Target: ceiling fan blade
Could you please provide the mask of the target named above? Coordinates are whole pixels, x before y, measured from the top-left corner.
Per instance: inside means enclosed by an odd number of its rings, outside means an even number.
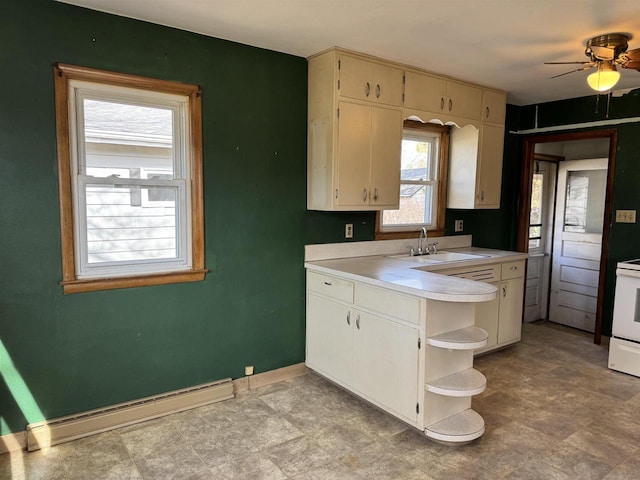
[[[622,68],[633,69],[640,69],[640,49],[634,49],[620,54],[618,58],[618,62]]]
[[[598,46],[593,46],[593,44],[590,48],[594,56],[599,59],[604,60],[613,60],[615,55],[615,50],[611,48]]]
[[[573,73],[583,71],[589,69],[593,67],[593,65],[589,65],[591,66],[586,66],[582,68],[577,69],[567,72],[557,75],[551,77],[552,79]]]
[[[544,64],[549,65],[555,65],[574,64],[580,64],[584,65],[588,64],[593,65],[594,63],[595,62],[587,61],[575,61],[573,62],[544,62]]]

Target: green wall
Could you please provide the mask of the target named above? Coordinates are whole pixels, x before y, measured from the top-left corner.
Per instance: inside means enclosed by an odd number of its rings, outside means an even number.
[[[303,244],[340,241],[346,221],[356,224],[354,240],[371,239],[372,222],[371,214],[306,212],[306,116],[307,68],[304,59],[45,0],[5,1],[0,19],[0,62],[5,69],[0,81],[0,242],[0,434],[24,430],[25,424],[227,377],[243,377],[245,365],[255,365],[257,373],[304,361],[304,289]],[[205,231],[205,260],[210,272],[204,282],[70,295],[62,295],[56,146],[52,63],[61,62],[198,84],[203,88]]]

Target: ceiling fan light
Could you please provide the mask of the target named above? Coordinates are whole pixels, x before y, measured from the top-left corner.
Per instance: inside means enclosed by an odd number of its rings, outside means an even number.
[[[594,90],[601,92],[607,91],[614,87],[619,82],[620,74],[616,69],[612,62],[603,62],[598,66],[598,70],[587,77],[587,84]]]

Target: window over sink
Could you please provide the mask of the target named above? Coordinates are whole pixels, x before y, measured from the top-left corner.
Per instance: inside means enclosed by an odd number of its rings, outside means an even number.
[[[449,133],[449,127],[415,121],[406,120],[404,124],[402,145],[400,181],[400,208],[396,210],[384,210],[377,213],[376,239],[409,238],[416,236],[422,227],[426,227],[430,236],[440,236],[444,234]]]

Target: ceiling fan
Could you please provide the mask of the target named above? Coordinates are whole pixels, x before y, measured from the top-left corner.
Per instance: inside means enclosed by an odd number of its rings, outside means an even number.
[[[545,62],[545,64],[568,64],[583,65],[580,68],[551,77],[555,78],[572,73],[586,70],[597,67],[597,71],[588,76],[587,82],[591,88],[599,92],[608,91],[616,85],[620,77],[616,67],[640,70],[640,48],[628,51],[628,41],[633,37],[629,34],[621,33],[610,33],[590,38],[586,44],[585,55],[591,60],[582,62]]]

